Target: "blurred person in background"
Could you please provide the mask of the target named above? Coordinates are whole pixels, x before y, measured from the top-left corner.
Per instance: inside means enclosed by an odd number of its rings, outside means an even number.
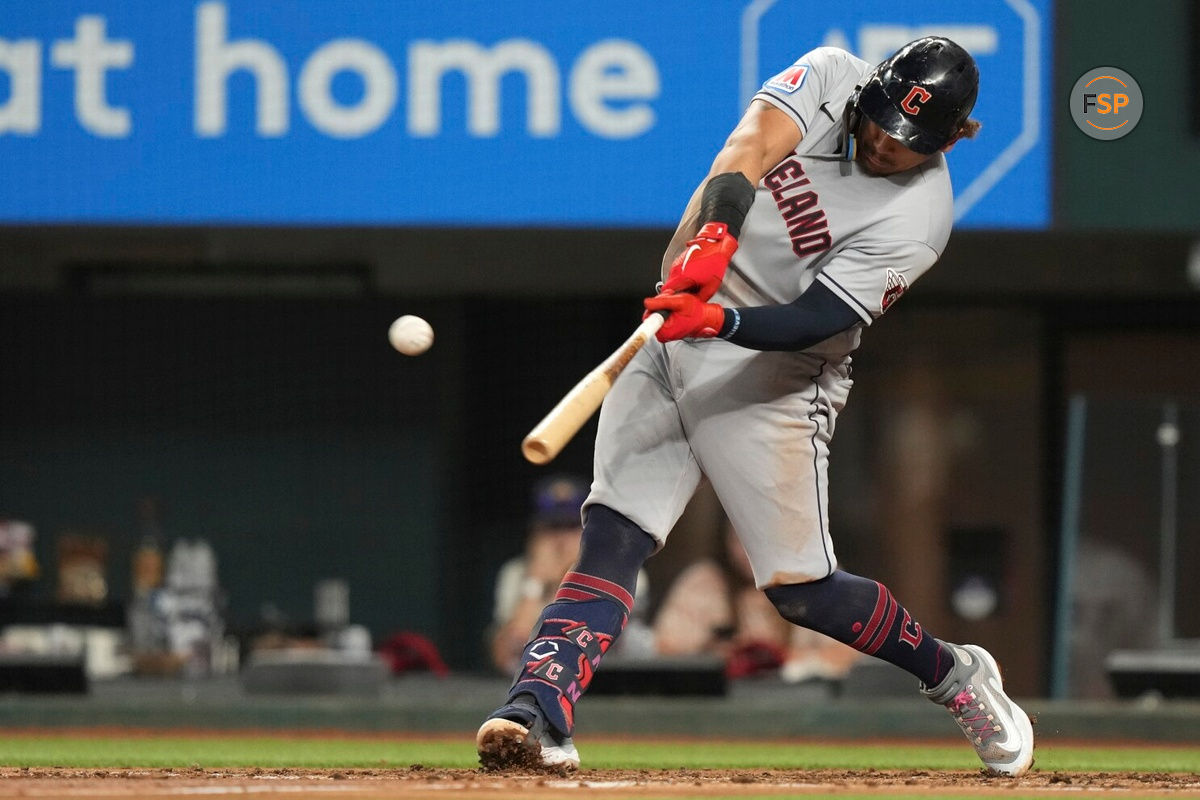
[[[588,494],[588,483],[574,476],[558,475],[538,481],[533,490],[533,508],[523,554],[507,560],[497,573],[494,596],[493,617],[489,632],[492,663],[499,672],[512,676],[516,671],[521,653],[527,643],[543,609],[578,559],[582,534],[581,507]],[[632,655],[635,645],[640,653],[652,649],[647,628],[637,617],[628,642],[623,641],[622,650]],[[639,574],[639,594],[645,602],[648,583],[644,571]]]
[[[1093,699],[1108,698],[1115,695],[1104,660],[1112,651],[1127,649],[1151,649],[1166,644],[1159,641],[1156,624],[1158,587],[1144,566],[1120,546],[1085,535],[1078,544],[1073,580],[1069,683],[1072,696]]]
[[[16,599],[23,599],[22,596],[38,577],[41,572],[34,553],[35,529],[31,523],[19,520],[0,519],[0,602]]]

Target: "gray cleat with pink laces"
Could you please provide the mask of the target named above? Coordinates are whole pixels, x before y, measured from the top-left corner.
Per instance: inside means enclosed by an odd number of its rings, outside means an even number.
[[[946,707],[975,749],[988,771],[994,774],[1013,777],[1024,774],[1033,763],[1034,737],[1029,716],[1005,694],[999,669],[994,659],[986,650],[976,645],[958,645],[942,642],[955,655],[955,667],[943,681],[933,688],[921,687],[921,692],[931,700]]]

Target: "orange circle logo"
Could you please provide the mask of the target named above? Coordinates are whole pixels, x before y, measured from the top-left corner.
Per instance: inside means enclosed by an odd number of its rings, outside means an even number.
[[[1130,133],[1141,118],[1143,107],[1143,97],[1139,84],[1126,72],[1114,67],[1098,67],[1084,73],[1076,82],[1069,98],[1071,115],[1077,127],[1092,138],[1103,140],[1115,140]]]

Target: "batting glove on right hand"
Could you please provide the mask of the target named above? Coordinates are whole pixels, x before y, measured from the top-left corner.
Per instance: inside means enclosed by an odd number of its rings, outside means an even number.
[[[726,225],[718,222],[707,222],[694,237],[688,241],[684,251],[672,262],[667,279],[659,290],[663,293],[690,292],[702,302],[706,302],[715,294],[721,283],[730,260],[739,245],[736,238],[729,233]]]
[[[702,302],[695,294],[671,294],[664,292],[644,300],[643,304],[649,314],[657,311],[668,312],[665,321],[656,334],[657,341],[664,342],[686,338],[711,338],[717,336],[725,321],[725,309],[718,304]]]

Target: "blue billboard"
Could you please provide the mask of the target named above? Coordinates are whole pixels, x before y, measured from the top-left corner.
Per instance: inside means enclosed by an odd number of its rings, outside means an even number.
[[[587,5],[504,0],[433,3],[402,0],[201,0],[44,0],[8,6],[0,20],[0,155],[6,170],[0,194],[0,224],[672,226],[756,87],[816,45],[837,44],[875,62],[914,37],[933,31],[956,39],[975,54],[984,78],[975,115],[985,123],[982,134],[950,153],[958,216],[965,227],[1039,227],[1049,223],[1048,114],[1050,0],[985,0],[912,4],[867,0],[850,5],[804,0],[668,0]]]

